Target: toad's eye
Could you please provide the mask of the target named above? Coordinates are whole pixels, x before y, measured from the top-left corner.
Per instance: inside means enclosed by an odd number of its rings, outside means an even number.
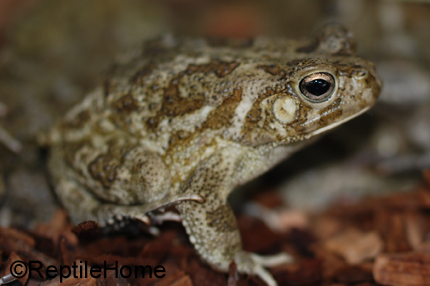
[[[329,99],[333,92],[335,86],[335,82],[334,78],[331,74],[323,72],[319,72],[307,76],[300,81],[300,90],[303,96],[310,101],[318,103]]]

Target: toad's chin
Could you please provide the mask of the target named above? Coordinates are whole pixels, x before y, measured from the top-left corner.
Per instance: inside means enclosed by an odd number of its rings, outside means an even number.
[[[367,106],[369,107],[364,108],[358,112],[352,115],[334,123],[318,129],[312,132],[308,133],[308,135],[314,136],[325,132],[326,131],[330,130],[348,121],[364,113],[370,109],[371,107],[372,106]]]

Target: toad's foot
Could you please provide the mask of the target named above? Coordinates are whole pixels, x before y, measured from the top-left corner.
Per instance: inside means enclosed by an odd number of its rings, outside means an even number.
[[[233,212],[228,204],[223,200],[216,200],[216,193],[205,197],[205,202],[201,203],[190,201],[184,201],[175,206],[180,212],[182,218],[182,222],[195,248],[201,257],[214,268],[220,271],[228,272],[230,263],[235,261],[239,273],[254,275],[259,277],[269,285],[278,285],[273,277],[265,268],[285,263],[292,262],[292,257],[286,254],[282,254],[264,257],[251,253],[243,251],[239,232]]]
[[[277,285],[277,283],[274,279],[272,275],[264,267],[271,267],[286,263],[291,263],[293,260],[292,256],[285,253],[280,253],[276,255],[266,256],[262,256],[252,253],[241,251],[236,254],[234,259],[237,266],[238,272],[248,274],[255,275],[262,279],[267,285],[272,286]]]

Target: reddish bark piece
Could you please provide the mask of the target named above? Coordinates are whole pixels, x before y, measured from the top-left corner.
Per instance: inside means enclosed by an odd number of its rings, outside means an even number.
[[[426,277],[421,277],[422,273],[426,274],[430,267],[430,243],[425,242],[425,236],[430,230],[430,215],[428,208],[429,190],[423,188],[412,193],[369,199],[363,202],[347,207],[336,206],[324,213],[312,217],[312,226],[307,229],[293,230],[286,235],[274,233],[261,220],[241,215],[238,220],[245,250],[263,253],[274,253],[282,250],[294,255],[298,262],[292,264],[275,267],[270,270],[280,285],[306,285],[310,284],[370,286],[375,285],[371,270],[377,271],[393,285],[406,285],[394,283],[406,281],[413,286],[428,282]],[[74,244],[62,235],[72,228],[63,213],[58,213],[50,225],[38,226],[38,231],[26,233],[12,229],[0,229],[0,243],[4,257],[17,254],[25,260],[41,260],[44,266],[58,263],[50,257],[58,257],[61,263],[67,265],[78,259],[93,264],[103,265],[104,261],[109,265],[115,264],[132,266],[137,265],[164,266],[166,276],[162,278],[132,277],[120,281],[113,277],[94,279],[68,279],[60,284],[57,278],[45,283],[58,286],[97,285],[143,286],[150,285],[161,286],[224,285],[228,282],[228,286],[265,285],[257,276],[248,276],[238,273],[233,262],[228,278],[226,274],[215,271],[203,262],[189,243],[184,229],[177,223],[168,224],[161,227],[161,234],[156,237],[145,234],[129,237],[120,233],[113,236],[90,236],[84,242],[81,237],[98,228],[94,222],[87,222],[75,228],[80,235],[79,243]],[[409,253],[408,260],[399,262],[388,255],[384,262],[384,256],[380,255],[374,268],[371,262],[366,263],[359,262],[369,257],[376,256],[372,252],[381,248],[381,243],[385,243],[385,251],[401,252],[412,248],[420,252]],[[40,281],[29,279],[26,286],[34,286]],[[404,271],[412,271],[411,280],[405,279]],[[277,195],[269,194],[264,199],[270,202]],[[359,265],[348,265],[358,261]]]
[[[80,235],[84,233],[94,234],[98,234],[99,230],[99,226],[98,226],[97,222],[93,221],[85,221],[75,226],[72,230],[72,232],[79,236]]]
[[[237,266],[235,262],[233,260],[230,264],[229,269],[229,275],[227,283],[227,286],[237,286],[240,278],[240,276],[237,270]]]
[[[31,260],[40,261],[44,266],[53,265],[57,265],[56,260],[39,251],[35,249],[35,243],[33,238],[26,234],[24,234],[17,230],[11,229],[2,228],[0,231],[0,245],[3,251],[6,255],[14,252],[18,254],[26,262]]]
[[[370,232],[364,233],[356,229],[351,229],[346,230],[332,238],[324,242],[324,244],[327,249],[342,256],[348,263],[352,264],[356,264],[370,258],[373,258],[381,252],[383,247],[383,244],[380,238],[376,232]]]
[[[65,265],[69,265],[74,260],[74,256],[72,259],[72,253],[70,253],[68,249],[66,240],[65,238],[61,238],[59,242],[58,252],[59,254],[59,260],[61,264]]]
[[[430,285],[430,254],[428,253],[408,252],[410,253],[389,254],[385,254],[378,256],[374,264],[373,273],[375,281],[379,284],[398,286],[413,286]]]
[[[170,252],[166,259],[166,260],[162,262],[167,264],[171,263],[175,265],[180,269],[184,270],[185,271],[188,267],[189,264],[192,259],[197,259],[195,256],[195,252],[190,245],[187,245],[179,244],[173,247],[172,247]]]
[[[69,273],[65,270],[64,275],[69,277],[64,277],[57,276],[51,280],[47,280],[39,286],[64,286],[62,285],[71,286],[128,286],[129,284],[125,278],[115,272],[110,270],[105,273],[103,271],[99,272],[94,272],[92,276],[88,266],[87,272],[83,271],[81,272],[79,267],[83,267],[81,268],[84,269],[84,264],[79,262],[80,261],[75,261],[75,263],[78,267],[76,271]],[[119,264],[119,269],[121,266]]]
[[[230,264],[229,272],[229,276],[227,282],[227,286],[245,286],[249,285],[248,281],[245,279],[244,275],[240,274],[237,269],[237,266],[233,260]]]
[[[50,222],[50,226],[55,229],[66,229],[70,228],[71,224],[68,218],[68,216],[65,210],[63,209],[57,209],[51,221]]]
[[[423,171],[423,176],[426,182],[428,187],[430,188],[430,169],[426,169],[424,170]]]
[[[56,278],[49,280],[44,281],[43,283],[39,284],[39,286],[95,286],[104,285],[102,284],[97,283],[97,279],[92,277],[89,274],[87,278],[73,278],[75,277],[71,276],[68,278],[62,278],[60,283],[60,276],[57,276]]]
[[[29,272],[25,273],[26,267],[29,265],[25,265],[22,263],[20,263],[24,260],[18,255],[14,252],[12,252],[9,256],[8,260],[5,262],[3,270],[0,273],[1,277],[2,277],[7,274],[11,274],[11,270],[18,274],[22,273],[23,277],[16,279],[23,285],[25,285],[28,279],[29,275]],[[12,265],[12,270],[11,268]]]
[[[145,286],[149,285],[154,286],[168,286],[187,274],[181,270],[175,265],[171,263],[163,263],[159,265],[151,265],[151,270],[145,265],[141,264],[137,266],[129,265],[132,270],[137,269],[137,271],[132,273],[132,275],[127,279],[130,284],[136,286]],[[142,271],[143,267],[145,268],[145,272]]]
[[[280,244],[283,240],[283,236],[275,233],[264,224],[261,220],[253,218],[246,216],[239,216],[238,221],[238,225],[242,238],[247,238],[243,240],[243,247],[245,251],[255,252],[275,247]],[[265,234],[263,235],[255,235],[257,234]]]
[[[50,257],[57,258],[58,258],[58,252],[59,244],[55,243],[49,238],[41,236],[38,234],[32,234],[36,242],[36,244],[35,249],[36,249],[41,252]]]
[[[72,232],[72,225],[67,216],[66,212],[62,209],[58,209],[55,213],[52,219],[49,224],[38,224],[33,231],[36,235],[52,240],[53,244],[57,246],[61,238],[65,238],[70,244],[77,245],[78,241],[76,234]]]
[[[183,276],[168,286],[193,286],[193,284],[190,278],[190,276],[186,275],[184,276]]]
[[[189,277],[184,271],[176,269],[172,271],[172,267],[165,265],[166,271],[166,276],[163,278],[155,282],[154,286],[170,286],[176,282],[182,279],[182,277],[187,276]]]
[[[361,228],[368,228],[372,226],[368,224],[373,221],[374,212],[382,209],[385,211],[389,210],[396,211],[426,209],[430,209],[430,191],[426,189],[422,188],[414,191],[403,193],[393,194],[388,196],[371,198],[367,199],[362,202],[353,205],[343,206],[337,206],[329,208],[324,214],[318,214],[321,215],[326,215],[340,219],[344,222],[360,223]]]
[[[98,286],[128,286],[129,284],[125,278],[120,275],[116,276],[115,272],[111,271],[106,273],[106,279],[102,274],[101,278],[98,278],[96,284]]]
[[[196,259],[193,259],[188,266],[188,268],[186,271],[190,276],[194,285],[203,286],[215,286],[220,285],[225,286],[227,281],[225,274],[215,271],[211,269]]]
[[[159,264],[161,260],[165,258],[165,257],[170,251],[170,246],[171,246],[170,242],[165,241],[161,240],[162,241],[154,240],[156,241],[152,241],[145,245],[141,252],[140,251],[139,257],[141,257],[142,263],[150,265],[155,265]]]
[[[372,264],[366,265],[368,264],[362,264],[364,265],[359,265],[347,266],[343,268],[338,270],[336,274],[334,276],[334,280],[341,283],[352,284],[366,282],[373,282],[372,265]]]
[[[430,209],[430,191],[423,188],[421,188],[416,191],[412,192],[401,193],[395,194],[381,198],[373,199],[377,207],[383,206],[384,208],[388,208],[401,210],[405,210]]]
[[[38,286],[42,283],[38,280],[34,279],[30,279],[26,282],[28,283],[24,286]]]
[[[415,251],[420,252],[426,253],[430,253],[430,241],[427,241],[423,243],[416,249],[415,250]]]
[[[43,283],[38,286],[98,286],[101,284],[97,283],[97,279],[91,277],[85,278],[72,278],[74,277],[70,278],[64,279],[61,283],[59,278],[58,278],[51,280],[47,280]]]
[[[375,230],[377,231],[384,242],[384,252],[392,253],[397,252],[412,251],[407,235],[405,216],[404,212],[398,211],[399,210],[393,211],[381,208],[376,212],[375,217]]]
[[[343,227],[341,219],[336,218],[325,215],[317,215],[319,216],[315,217],[310,228],[311,229],[312,229],[317,238],[321,239],[322,240],[327,239],[337,233],[341,231]]]
[[[346,267],[346,262],[340,257],[329,251],[321,246],[321,245],[318,244],[313,246],[313,250],[314,252],[316,257],[319,258],[322,262],[322,267],[321,265],[323,279],[326,281],[331,281],[336,274],[338,270],[339,270]]]
[[[34,238],[27,234],[21,231],[11,228],[6,228],[0,227],[0,238],[5,238],[9,240],[18,241],[27,245],[31,247],[35,247],[35,242]]]
[[[409,211],[404,214],[406,236],[409,244],[413,250],[418,250],[424,241],[425,239],[425,235],[429,230],[425,228],[425,223],[428,218],[425,218],[422,214],[417,211]]]
[[[295,255],[297,252],[300,256],[309,257],[314,257],[313,249],[313,246],[317,240],[314,235],[310,230],[306,229],[293,229],[289,232],[288,237],[288,241],[293,247],[294,245],[294,251],[290,250],[289,251],[284,249],[282,249],[286,252],[292,254],[290,255]]]
[[[136,257],[124,257],[116,255],[108,254],[104,254],[102,255],[96,256],[92,256],[78,257],[80,261],[87,261],[89,265],[90,264],[99,265],[105,265],[103,264],[110,265],[120,264],[125,265],[142,265],[141,261],[142,260]]]
[[[322,282],[322,262],[318,259],[314,259],[310,260],[304,260],[297,264],[286,264],[271,268],[270,271],[273,275],[279,285],[294,285],[298,286],[303,285],[313,285]]]
[[[260,193],[252,199],[256,201],[262,205],[270,209],[271,209],[282,206],[283,204],[283,198],[281,197],[279,192],[268,190],[270,191],[265,191]]]
[[[373,282],[374,283],[368,282],[364,282],[362,283],[358,283],[354,285],[357,286],[376,286],[379,284],[377,284]]]
[[[129,238],[125,235],[117,235],[113,236],[107,236],[101,237],[97,239],[92,239],[86,240],[80,244],[80,251],[79,255],[96,257],[102,255],[108,254],[112,254],[124,257],[137,257],[147,243],[158,240],[154,238],[149,239],[148,236],[143,235],[138,238]]]

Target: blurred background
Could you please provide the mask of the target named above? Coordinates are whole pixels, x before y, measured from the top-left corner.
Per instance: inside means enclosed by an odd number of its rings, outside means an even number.
[[[49,129],[55,120],[82,99],[84,95],[101,82],[104,73],[114,61],[115,56],[125,50],[139,45],[146,39],[169,33],[180,35],[245,38],[263,35],[293,38],[309,38],[317,28],[326,22],[341,22],[354,34],[358,54],[374,62],[384,85],[381,98],[373,110],[330,133],[314,145],[305,149],[260,178],[244,186],[231,199],[239,210],[241,201],[267,190],[275,191],[284,204],[296,208],[315,211],[333,203],[346,204],[356,201],[363,196],[404,190],[421,182],[421,169],[430,168],[430,6],[429,1],[317,0],[216,1],[212,0],[164,0],[152,1],[130,0],[79,0],[69,1],[47,0],[0,0],[0,225],[7,226],[13,224],[29,226],[36,221],[48,221],[56,207],[55,200],[50,190],[43,165],[44,155],[36,143],[36,135]]]

